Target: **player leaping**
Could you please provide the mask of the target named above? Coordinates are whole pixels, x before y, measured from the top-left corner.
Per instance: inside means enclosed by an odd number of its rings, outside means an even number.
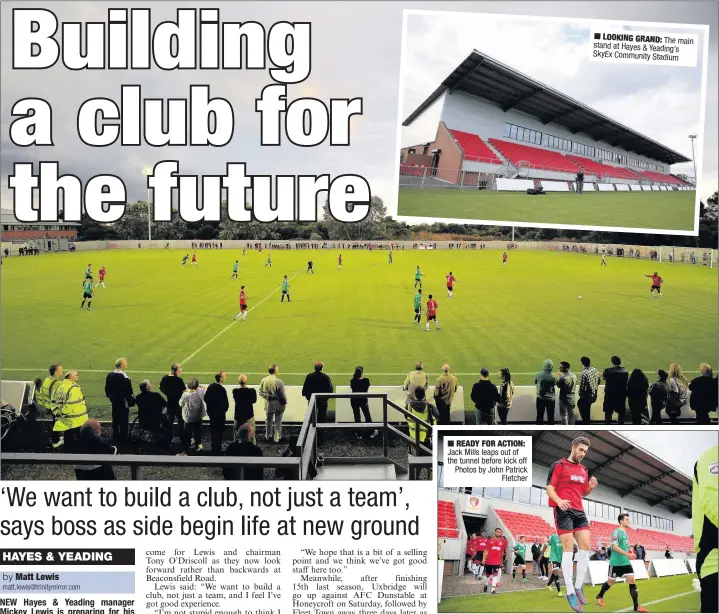
[[[600,607],[605,605],[603,597],[618,578],[625,578],[628,585],[635,612],[645,613],[649,611],[638,604],[638,592],[635,582],[635,573],[630,561],[636,559],[636,554],[629,551],[630,546],[627,532],[630,522],[630,517],[628,513],[621,513],[618,517],[619,526],[612,532],[611,539],[608,577],[597,596],[597,603]]]
[[[661,284],[663,283],[663,279],[659,276],[657,272],[654,272],[653,275],[646,275],[644,276],[652,279],[652,285],[650,290],[650,294],[654,299],[654,292],[656,291],[659,297],[663,299],[663,295],[661,289]]]
[[[499,578],[507,544],[503,537],[503,530],[496,527],[494,536],[488,540],[484,551],[484,559],[483,561],[485,580],[484,592],[487,592],[488,587],[491,587],[490,594],[496,594],[496,588],[499,583]]]
[[[546,490],[549,500],[549,505],[554,508],[555,525],[562,544],[561,570],[565,581],[567,601],[574,612],[582,612],[584,607],[588,602],[582,591],[583,582],[588,566],[590,554],[590,525],[584,511],[582,499],[590,493],[598,484],[595,477],[589,478],[588,469],[581,463],[590,445],[590,441],[585,437],[577,437],[572,441],[571,450],[568,457],[556,461],[549,473]],[[573,564],[576,560],[576,578],[573,582]],[[575,539],[578,546],[578,552],[574,556],[573,549]]]
[[[446,281],[447,285],[448,297],[451,298],[453,297],[453,284],[455,283],[459,283],[459,282],[453,275],[451,271],[450,271],[448,275],[446,275]]]

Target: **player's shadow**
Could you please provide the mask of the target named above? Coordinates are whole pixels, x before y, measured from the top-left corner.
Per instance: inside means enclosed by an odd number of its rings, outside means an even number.
[[[200,315],[196,313],[184,312],[173,312],[177,314],[194,318],[200,317],[200,318],[209,320],[226,321],[228,316],[216,315],[208,314]]]
[[[362,325],[375,327],[379,325],[386,329],[405,330],[409,329],[407,323],[400,323],[395,320],[384,320],[374,319],[358,318],[354,318],[352,321]],[[414,327],[418,328],[415,324]]]

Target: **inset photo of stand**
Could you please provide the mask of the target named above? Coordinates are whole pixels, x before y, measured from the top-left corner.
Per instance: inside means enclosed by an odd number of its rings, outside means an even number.
[[[708,27],[703,26],[420,11],[406,11],[401,72],[398,187],[398,217],[407,221],[462,223],[614,229],[671,234],[697,234],[699,196],[714,192],[701,179],[708,40]]]
[[[622,430],[467,430],[451,429],[437,433],[439,612],[717,612],[717,480],[719,457],[718,432]]]

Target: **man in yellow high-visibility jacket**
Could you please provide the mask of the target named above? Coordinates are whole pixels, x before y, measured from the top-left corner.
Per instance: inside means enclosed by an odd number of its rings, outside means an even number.
[[[57,415],[54,397],[58,387],[61,383],[63,378],[63,369],[61,363],[57,363],[49,366],[49,375],[44,379],[36,396],[38,407],[43,408],[52,415],[53,419],[57,420]],[[51,444],[52,448],[57,449],[63,445],[63,441],[62,432],[53,429]]]
[[[58,387],[54,397],[58,414],[58,417],[53,428],[53,432],[61,432],[64,437],[66,450],[71,451],[73,441],[79,433],[80,429],[88,419],[87,409],[83,392],[78,384],[79,374],[76,369],[68,372],[63,381]]]
[[[701,612],[718,612],[719,574],[718,545],[719,539],[718,529],[719,515],[719,446],[715,445],[700,456],[694,468],[692,498],[692,516],[695,550],[697,554],[696,569],[701,589]]]

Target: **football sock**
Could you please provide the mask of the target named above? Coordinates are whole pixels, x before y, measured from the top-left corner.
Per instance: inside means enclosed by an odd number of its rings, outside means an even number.
[[[632,599],[635,612],[637,610],[639,606],[638,601],[638,592],[637,588],[635,584],[631,584],[629,585],[629,589]]]
[[[574,593],[573,572],[573,559],[574,557],[573,552],[563,552],[562,557],[561,566],[562,574],[564,578],[568,596]]]
[[[603,598],[605,594],[611,587],[606,581],[602,586],[600,592],[597,597],[599,599]]]
[[[589,551],[585,550],[579,550],[576,555],[577,567],[575,586],[578,590],[582,588],[583,582],[588,566],[590,555]]]

